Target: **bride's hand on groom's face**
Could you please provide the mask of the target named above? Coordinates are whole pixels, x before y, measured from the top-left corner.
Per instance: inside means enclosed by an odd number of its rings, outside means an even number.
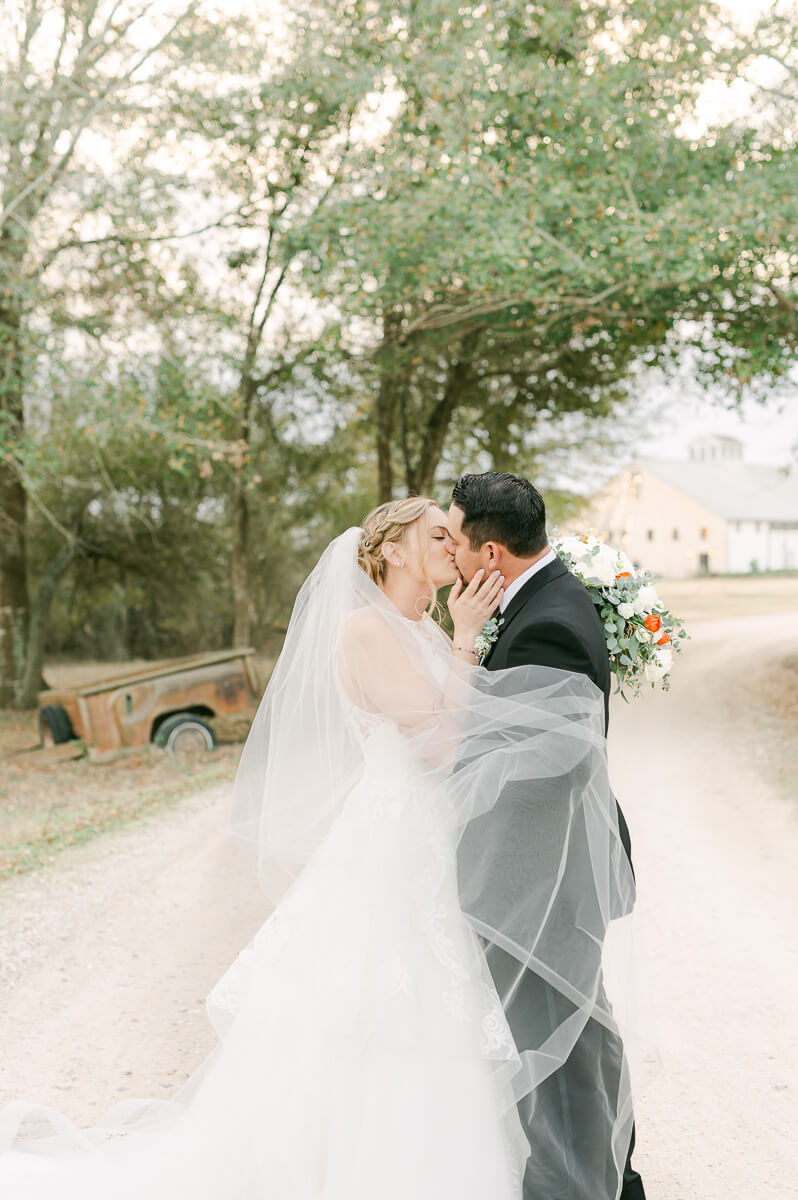
[[[503,593],[504,576],[497,570],[488,575],[481,569],[475,575],[469,584],[465,587],[462,579],[458,579],[451,589],[447,604],[453,623],[457,641],[464,645],[476,638],[481,631],[484,624],[499,604]]]

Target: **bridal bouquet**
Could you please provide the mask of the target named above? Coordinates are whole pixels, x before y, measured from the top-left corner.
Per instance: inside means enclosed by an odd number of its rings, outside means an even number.
[[[644,681],[668,691],[674,651],[681,651],[681,640],[687,637],[683,624],[664,607],[653,584],[651,572],[636,569],[626,554],[591,536],[581,535],[552,539],[552,546],[567,567],[587,588],[602,620],[612,667],[618,681],[618,691],[625,698],[624,689],[629,688],[635,697]]]

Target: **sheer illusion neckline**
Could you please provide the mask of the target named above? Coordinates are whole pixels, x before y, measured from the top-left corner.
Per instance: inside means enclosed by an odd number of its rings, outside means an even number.
[[[425,611],[419,618],[411,618],[404,615],[395,604],[393,605],[402,621],[412,626],[419,626],[429,617],[429,613]]]

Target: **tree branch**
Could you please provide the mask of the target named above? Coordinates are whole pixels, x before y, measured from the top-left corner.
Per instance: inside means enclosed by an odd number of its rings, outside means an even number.
[[[238,227],[235,222],[227,223],[227,218],[236,214],[232,210],[216,220],[186,232],[155,235],[133,234],[111,234],[97,238],[83,239],[77,237],[61,243],[51,249],[40,262],[39,270],[42,272],[49,268],[60,254],[70,249],[109,245],[129,246],[137,244],[146,245],[172,241],[186,240],[197,236],[211,229],[225,229]]]

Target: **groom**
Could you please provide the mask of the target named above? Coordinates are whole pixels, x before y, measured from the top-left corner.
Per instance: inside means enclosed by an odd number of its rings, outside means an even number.
[[[545,507],[541,495],[528,480],[500,471],[463,475],[454,488],[448,521],[450,548],[462,577],[469,581],[481,567],[488,574],[498,568],[505,577],[499,636],[484,662],[490,671],[522,666],[545,666],[587,675],[605,694],[605,725],[608,720],[611,674],[603,627],[588,592],[549,547],[545,527]],[[524,1200],[615,1200],[620,1182],[620,1200],[646,1200],[642,1180],[631,1164],[634,1128],[621,1182],[613,1160],[611,1139],[616,1116],[602,1101],[618,1095],[625,1070],[622,1044],[618,1035],[590,1018],[563,1064],[519,1103],[519,1115],[531,1149],[524,1186]],[[493,944],[486,956],[519,1052],[535,1052],[568,1016],[568,1001],[537,974],[526,969],[518,984],[518,961]],[[618,808],[619,834],[630,858],[629,833],[622,814]],[[545,1136],[541,1136],[541,1113],[546,1119]],[[540,1179],[545,1179],[545,1194],[540,1193]]]

